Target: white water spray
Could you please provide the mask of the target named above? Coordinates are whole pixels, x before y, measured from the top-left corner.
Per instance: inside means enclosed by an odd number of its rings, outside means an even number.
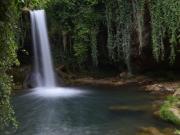
[[[43,87],[41,86],[48,87],[55,87],[56,85],[55,77],[53,69],[52,59],[51,57],[49,41],[47,32],[46,19],[44,10],[35,10],[37,11],[32,11],[30,12],[31,16],[32,32],[33,41],[34,59],[34,67],[36,78],[35,77],[37,85]]]
[[[45,12],[44,10],[36,10],[30,12],[31,17],[32,33],[33,42],[34,60],[34,68],[35,78],[34,78],[37,84],[37,87],[33,89],[33,92],[29,94],[31,94],[40,97],[54,98],[55,97],[69,97],[76,96],[80,95],[84,93],[84,91],[78,90],[73,88],[69,88],[57,87],[56,85],[56,81],[54,72],[53,68],[53,64],[51,56],[50,47],[47,31],[46,19]]]

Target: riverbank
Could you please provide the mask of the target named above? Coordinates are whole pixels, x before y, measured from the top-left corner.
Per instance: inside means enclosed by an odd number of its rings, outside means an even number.
[[[134,84],[140,86],[144,91],[155,94],[164,95],[180,95],[180,79],[178,75],[174,74],[169,77],[171,75],[162,75],[158,76],[156,75],[152,75],[155,73],[151,73],[151,76],[149,75],[142,74],[134,75],[129,75],[125,72],[120,73],[119,75],[107,76],[103,75],[99,77],[99,75],[97,74],[93,75],[90,73],[86,73],[82,75],[81,73],[70,73],[65,71],[61,68],[57,68],[56,70],[58,78],[60,78],[58,83],[61,83],[65,85],[106,85],[118,87]],[[19,68],[19,66],[10,72],[14,77],[14,84],[15,84],[13,88],[14,91],[17,91],[28,88],[28,86],[31,86],[31,81],[33,84],[33,80],[28,80],[28,76],[29,76],[31,70],[29,66]],[[164,74],[168,74],[166,73],[164,72]]]
[[[128,75],[128,73],[127,72],[123,72],[119,74],[115,73],[108,75],[106,75],[110,73],[95,73],[87,72],[83,73],[75,72],[70,72],[66,70],[63,66],[58,67],[60,68],[56,68],[57,77],[60,83],[67,85],[105,85],[116,86],[118,87],[133,84],[139,85],[143,89],[148,92],[152,93],[167,94],[172,94],[176,93],[176,95],[180,95],[180,78],[178,74],[164,71],[160,74],[156,72],[148,73],[144,74]],[[29,66],[25,66],[21,67],[15,67],[8,73],[14,76],[14,90],[20,90],[25,88],[32,84],[33,82],[32,78],[28,79],[31,73],[31,67]]]
[[[71,78],[66,80],[67,85],[68,84],[79,85],[106,85],[119,87],[128,85],[133,84],[135,84],[141,87],[144,91],[149,92],[153,94],[166,95],[171,95],[176,93],[176,95],[178,95],[180,94],[179,90],[180,92],[179,86],[180,88],[180,80],[170,81],[162,81],[155,79],[147,77],[149,76],[140,75],[136,75],[138,76],[133,76],[128,78],[124,78],[112,77],[104,78],[86,77],[75,77],[71,79]]]

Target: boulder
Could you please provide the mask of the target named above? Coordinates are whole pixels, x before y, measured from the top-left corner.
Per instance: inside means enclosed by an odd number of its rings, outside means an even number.
[[[156,128],[154,127],[149,127],[147,128],[142,128],[140,129],[140,133],[137,135],[166,135],[162,133]]]

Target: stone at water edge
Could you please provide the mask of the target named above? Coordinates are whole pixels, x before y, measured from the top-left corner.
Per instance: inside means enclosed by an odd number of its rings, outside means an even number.
[[[165,93],[163,94],[170,93],[174,93],[175,91],[175,89],[173,88],[168,87],[161,84],[155,84],[151,85],[148,85],[145,87],[146,91],[158,93]]]
[[[180,88],[178,88],[174,94],[174,96],[180,97]]]

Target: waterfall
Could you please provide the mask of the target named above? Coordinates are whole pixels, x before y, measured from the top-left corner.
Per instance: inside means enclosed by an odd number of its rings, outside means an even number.
[[[55,77],[53,67],[52,60],[51,56],[50,47],[47,30],[46,19],[45,11],[43,10],[36,10],[30,12],[32,29],[33,46],[34,58],[34,68],[35,78],[34,78],[36,82],[38,87],[55,87],[56,85]]]
[[[28,94],[35,96],[46,98],[53,98],[64,97],[62,98],[76,96],[80,95],[84,93],[85,92],[74,88],[61,87],[57,87],[56,82],[51,55],[50,47],[47,30],[46,21],[45,11],[43,10],[33,10],[35,11],[30,11],[31,21],[31,25],[33,42],[34,62],[34,76],[33,76],[36,82],[37,86],[38,87],[31,89],[34,90],[30,93]]]

